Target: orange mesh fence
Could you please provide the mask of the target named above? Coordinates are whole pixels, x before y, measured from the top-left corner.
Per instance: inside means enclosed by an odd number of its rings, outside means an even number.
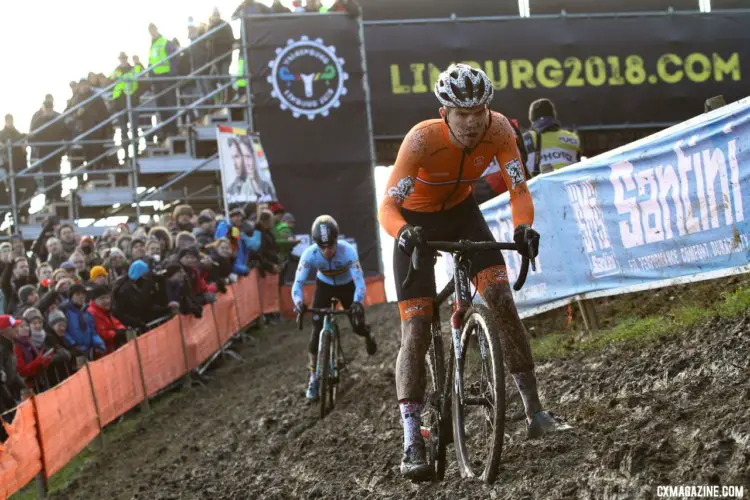
[[[42,470],[41,453],[37,432],[37,426],[34,411],[34,406],[31,400],[26,400],[18,406],[12,423],[4,425],[9,436],[5,443],[0,443],[0,498],[7,498],[27,484]]]
[[[187,372],[184,355],[179,322],[179,318],[174,318],[155,329],[137,338],[147,395],[151,396],[159,390],[165,387],[183,375]]]
[[[97,416],[90,383],[85,369],[81,369],[59,385],[36,397],[39,432],[43,450],[44,468],[47,479],[59,471],[65,464],[87,446],[90,441],[98,435],[99,431]]]
[[[246,326],[261,316],[260,301],[258,286],[258,277],[257,270],[253,269],[248,276],[240,279],[234,286],[235,296],[237,300],[238,313],[240,322],[240,327]]]
[[[217,301],[214,306],[215,310],[219,336],[222,344],[225,344],[234,334],[240,330],[240,326],[235,305],[234,296],[234,287],[228,287],[227,293],[217,295]]]
[[[264,277],[260,279],[259,286],[261,290],[262,306],[264,314],[271,313],[275,313],[280,311],[279,280],[279,275],[277,274],[266,273]]]
[[[130,342],[116,351],[101,359],[89,364],[90,371],[100,415],[102,426],[106,425],[125,413],[143,400],[144,396],[138,366],[138,361],[134,343]]]
[[[204,306],[201,319],[191,316],[182,316],[184,334],[186,343],[188,364],[189,369],[194,369],[220,348],[216,331],[216,327],[210,306]]]

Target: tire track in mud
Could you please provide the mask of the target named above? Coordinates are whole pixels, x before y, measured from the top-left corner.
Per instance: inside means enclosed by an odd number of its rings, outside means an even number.
[[[523,420],[506,421],[506,441],[499,479],[493,486],[458,478],[453,447],[448,447],[448,468],[444,482],[415,485],[401,479],[398,470],[402,445],[400,418],[396,407],[393,369],[398,347],[398,314],[395,306],[380,306],[367,313],[378,332],[379,354],[368,359],[362,341],[346,328],[343,333],[344,350],[351,360],[337,408],[321,422],[317,417],[317,407],[304,404],[307,333],[287,324],[260,332],[256,340],[239,348],[246,362],[226,361],[211,374],[213,378],[205,387],[195,388],[141,420],[133,432],[108,445],[73,483],[56,498],[189,499],[303,498],[364,499],[428,498],[599,499],[656,498],[656,485],[697,484],[745,485],[750,496],[750,318],[715,321],[649,345],[610,345],[598,353],[578,354],[537,365],[542,401],[576,427],[570,432],[536,441],[525,440]],[[507,386],[508,416],[520,413],[521,406],[513,388]]]

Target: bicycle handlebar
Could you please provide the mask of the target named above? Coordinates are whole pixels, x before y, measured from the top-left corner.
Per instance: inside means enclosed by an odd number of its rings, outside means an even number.
[[[303,329],[303,318],[304,314],[308,313],[312,313],[338,315],[347,315],[351,314],[351,309],[345,309],[341,310],[328,308],[308,308],[302,314],[298,313],[296,320],[299,331]]]
[[[494,242],[474,242],[466,240],[462,240],[457,242],[437,241],[427,241],[425,246],[433,250],[448,252],[452,254],[484,251],[491,250],[513,250],[518,251],[518,246],[514,243]],[[533,270],[536,270],[535,260],[524,256],[523,255],[521,268],[517,279],[513,286],[514,291],[519,291],[524,285],[527,278],[530,263]],[[402,288],[408,288],[413,281],[413,271],[419,269],[420,253],[419,247],[415,247],[414,251],[412,252],[410,265],[405,278],[402,284]]]

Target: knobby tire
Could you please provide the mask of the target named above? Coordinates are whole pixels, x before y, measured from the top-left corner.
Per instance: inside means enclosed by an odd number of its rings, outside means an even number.
[[[493,424],[482,453],[484,468],[479,474],[467,447],[465,411],[462,395],[456,393],[456,384],[453,383],[452,393],[453,427],[457,462],[462,477],[479,477],[487,483],[492,483],[496,479],[501,459],[504,441],[505,407],[505,385],[502,348],[490,312],[485,306],[474,305],[467,311],[461,333],[461,360],[456,360],[455,369],[463,384],[463,395],[467,395],[467,389],[474,381],[466,379],[464,371],[467,353],[470,346],[480,355],[480,348],[478,339],[480,335],[484,338],[486,355],[482,364],[492,378],[493,386],[482,392],[494,399],[494,405],[489,409],[484,409],[480,414]]]

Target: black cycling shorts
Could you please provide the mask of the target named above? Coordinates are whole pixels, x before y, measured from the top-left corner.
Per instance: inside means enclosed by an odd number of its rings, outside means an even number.
[[[332,298],[336,298],[340,301],[343,308],[348,309],[352,304],[356,288],[353,281],[342,285],[331,285],[316,279],[316,286],[312,306],[313,308],[320,309],[328,308]],[[310,340],[308,346],[308,351],[313,354],[317,354],[318,346],[319,334],[323,326],[323,315],[317,313],[313,315],[313,323]],[[366,327],[364,323],[364,318],[360,318],[356,325],[353,318],[349,318],[353,331],[358,335],[363,336],[366,332]]]
[[[452,208],[441,212],[415,212],[401,208],[401,213],[408,224],[422,227],[427,241],[457,241],[463,239],[474,241],[496,241],[493,236],[473,196],[469,196],[466,200]],[[394,244],[393,259],[395,283],[398,302],[412,299],[436,297],[436,287],[433,267],[412,271],[413,280],[408,289],[402,289],[401,285],[409,269],[410,258],[399,249],[396,240]],[[481,271],[494,266],[505,266],[501,250],[476,252],[471,257],[470,277],[473,277]]]

